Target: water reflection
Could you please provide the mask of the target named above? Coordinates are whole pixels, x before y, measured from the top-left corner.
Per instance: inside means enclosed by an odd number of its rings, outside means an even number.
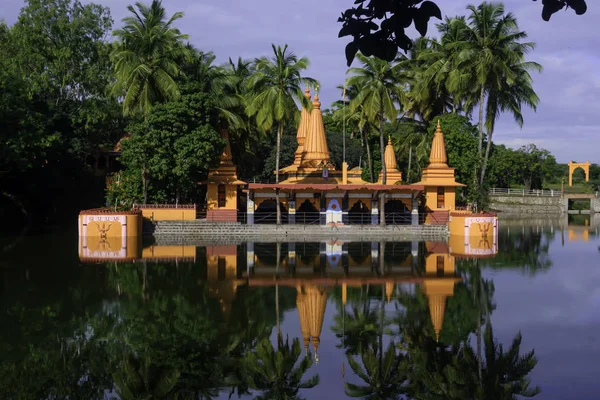
[[[378,398],[509,399],[516,395],[533,396],[538,386],[528,383],[537,361],[531,343],[524,346],[516,330],[501,342],[494,334],[493,315],[496,310],[495,284],[483,271],[490,267],[499,272],[513,269],[536,275],[553,268],[550,246],[560,246],[560,225],[542,227],[520,221],[501,231],[497,241],[498,255],[465,252],[465,244],[424,242],[365,242],[339,241],[290,243],[249,243],[201,246],[152,244],[128,261],[94,257],[83,264],[58,252],[50,257],[31,250],[4,270],[3,277],[0,383],[0,398],[226,398],[239,395],[246,398]],[[48,247],[62,248],[47,237]],[[591,240],[598,239],[590,227]]]

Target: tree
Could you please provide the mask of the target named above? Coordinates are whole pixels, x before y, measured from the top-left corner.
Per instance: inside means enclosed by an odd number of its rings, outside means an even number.
[[[358,50],[368,56],[372,55],[390,62],[395,59],[399,48],[406,52],[411,48],[413,43],[404,30],[413,25],[422,37],[427,34],[429,20],[433,17],[442,20],[441,11],[434,2],[426,0],[397,0],[393,2],[379,1],[355,0],[357,7],[353,7],[344,11],[338,21],[343,24],[337,37],[352,36],[353,40],[347,44],[345,51],[348,67],[352,63]],[[586,0],[543,0],[542,17],[545,21],[549,20],[551,15],[563,9],[572,8],[577,15],[583,15],[587,10]]]
[[[132,137],[123,141],[121,161],[129,169],[141,170],[141,167],[154,178],[153,187],[149,188],[150,198],[153,202],[159,203],[172,201],[179,202],[182,197],[188,200],[193,198],[197,184],[207,172],[222,151],[225,143],[211,124],[211,114],[214,108],[211,97],[204,93],[182,96],[180,100],[154,106],[143,121],[131,126]],[[122,194],[114,193],[109,196],[114,199],[119,198],[127,200]],[[120,183],[125,186],[123,190],[127,190],[127,180]],[[119,202],[127,207],[131,204]]]
[[[281,138],[286,121],[296,121],[299,117],[296,101],[302,104],[302,106],[310,109],[311,105],[306,98],[302,89],[303,84],[316,86],[317,82],[311,78],[301,76],[302,71],[308,68],[310,62],[306,57],[299,58],[292,52],[288,52],[287,44],[283,47],[272,45],[273,53],[273,58],[262,57],[255,60],[255,67],[256,71],[251,77],[249,83],[251,90],[246,109],[247,114],[254,117],[259,128],[267,133],[276,123],[277,127],[276,163],[275,167],[276,183],[279,184],[279,161],[281,146]],[[281,216],[279,198],[279,189],[276,189],[277,217],[277,225],[281,224]]]
[[[140,2],[136,3],[137,11],[129,4],[128,9],[133,15],[123,19],[124,27],[112,33],[117,37],[111,56],[114,63],[114,68],[116,79],[112,89],[112,94],[123,98],[123,111],[125,115],[145,116],[155,104],[178,99],[181,94],[175,79],[180,72],[180,68],[177,61],[186,56],[186,49],[181,43],[188,37],[172,26],[175,21],[183,17],[183,12],[177,12],[167,20],[166,12],[160,0],[153,0],[149,8]],[[148,175],[145,164],[142,164],[143,203],[147,203],[148,191]]]
[[[10,27],[0,21],[0,105],[0,186],[6,195],[0,195],[9,217],[23,211],[25,224],[35,228],[46,223],[54,223],[68,215],[75,209],[98,206],[100,188],[90,166],[100,146],[110,146],[122,134],[123,122],[118,103],[106,95],[106,88],[112,80],[112,66],[109,58],[110,46],[106,39],[112,25],[109,9],[96,4],[84,4],[69,0],[31,0],[24,5],[15,24]],[[49,196],[48,192],[53,187],[60,187],[62,196]],[[11,220],[7,220],[2,229],[12,228]],[[10,201],[9,207],[5,207],[4,199]]]
[[[373,123],[379,123],[380,143],[380,154],[382,162],[383,177],[382,182],[385,186],[387,175],[384,159],[385,146],[384,123],[386,118],[391,121],[395,121],[398,114],[397,105],[401,104],[404,94],[402,87],[405,83],[406,78],[399,69],[398,65],[373,57],[367,57],[362,54],[356,55],[362,64],[362,68],[351,68],[346,72],[351,75],[346,82],[348,86],[359,85],[362,89],[350,104],[350,109],[355,111],[358,107],[362,107],[365,118]],[[380,202],[381,214],[380,225],[385,225],[384,203],[385,199],[382,193]]]
[[[183,12],[177,12],[167,20],[166,11],[162,5],[162,0],[153,0],[149,7],[141,3],[136,3],[137,10],[129,4],[128,9],[133,15],[123,19],[124,26],[120,29],[114,31],[113,35],[117,37],[111,56],[114,62],[114,68],[116,80],[111,92],[117,96],[123,96],[123,110],[125,115],[147,114],[153,105],[167,101],[179,99],[180,91],[175,80],[180,72],[180,68],[176,61],[184,57],[187,51],[182,42],[189,37],[181,33],[177,28],[173,27],[174,22],[183,17]]]
[[[467,23],[459,18],[452,22],[458,24],[462,32],[462,39],[455,44],[460,50],[456,67],[466,71],[456,84],[459,89],[468,85],[473,88],[471,97],[467,98],[468,108],[472,109],[476,103],[479,107],[479,136],[478,153],[482,161],[479,184],[483,184],[490,151],[495,123],[499,116],[500,112],[507,111],[512,114],[519,126],[523,124],[521,105],[526,104],[535,110],[539,100],[532,87],[532,81],[529,71],[541,71],[541,66],[534,62],[525,62],[525,56],[536,46],[531,42],[520,42],[528,36],[525,32],[519,31],[516,19],[512,13],[504,14],[504,5],[484,2],[478,6],[470,5],[466,8],[471,12]],[[487,133],[487,144],[485,153],[482,157],[482,146],[484,138],[484,112],[485,114],[485,126]]]
[[[319,382],[319,376],[315,375],[305,381],[301,380],[313,362],[311,357],[303,357],[296,368],[297,361],[302,353],[299,339],[295,338],[290,346],[288,338],[284,343],[282,338],[278,337],[277,348],[272,345],[268,338],[264,339],[256,346],[256,350],[248,353],[244,362],[247,369],[246,378],[250,388],[265,392],[257,399],[296,399],[300,389],[308,389],[317,386]]]

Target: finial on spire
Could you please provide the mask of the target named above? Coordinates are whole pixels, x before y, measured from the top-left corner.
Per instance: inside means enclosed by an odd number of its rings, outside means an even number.
[[[391,136],[392,135],[388,135],[388,145],[392,145]]]
[[[308,86],[309,85],[306,85],[305,92],[305,97],[308,99],[310,99],[310,90]]]

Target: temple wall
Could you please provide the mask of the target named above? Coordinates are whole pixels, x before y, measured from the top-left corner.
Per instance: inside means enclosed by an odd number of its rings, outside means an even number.
[[[143,249],[141,255],[143,259],[162,259],[185,258],[196,258],[196,247],[189,245],[183,245],[179,246],[173,245],[159,246],[153,245]]]
[[[452,275],[455,270],[455,257],[447,253],[439,254],[434,253],[427,256],[425,261],[425,271],[428,276],[435,275],[439,272],[444,275]],[[438,271],[438,265],[442,267],[441,271]]]
[[[207,210],[220,209],[237,210],[237,186],[233,185],[226,185],[226,203],[224,207],[218,207],[218,184],[209,184],[207,188]]]
[[[444,200],[444,208],[437,208],[437,187],[427,187],[425,191],[426,199],[426,207],[434,211],[439,210],[451,210],[455,209],[456,196],[455,187],[445,187]]]
[[[120,212],[101,209],[81,211],[78,219],[79,237],[79,255],[82,260],[129,259],[134,259],[140,256],[141,250],[142,217],[139,211]]]
[[[171,221],[192,220],[196,219],[196,208],[173,208],[141,208],[143,218],[148,219],[152,221]]]

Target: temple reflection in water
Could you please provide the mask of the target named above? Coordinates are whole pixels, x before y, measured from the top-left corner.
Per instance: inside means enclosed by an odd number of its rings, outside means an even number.
[[[206,280],[209,296],[218,299],[224,318],[228,319],[239,288],[243,286],[247,287],[272,286],[295,288],[297,310],[305,352],[312,350],[316,361],[328,298],[337,286],[341,288],[341,304],[346,305],[349,288],[359,288],[365,285],[379,286],[384,290],[388,304],[399,286],[409,286],[422,291],[427,298],[433,331],[437,340],[443,327],[445,308],[448,297],[453,296],[455,284],[461,280],[456,271],[456,258],[491,257],[497,253],[497,240],[493,235],[491,240],[457,237],[445,242],[365,242],[334,239],[320,242],[249,242],[226,245],[210,245],[199,247],[192,245],[153,245],[142,248],[139,254],[95,253],[89,249],[80,252],[80,260],[90,262],[114,261],[153,262],[195,262],[206,265]]]

